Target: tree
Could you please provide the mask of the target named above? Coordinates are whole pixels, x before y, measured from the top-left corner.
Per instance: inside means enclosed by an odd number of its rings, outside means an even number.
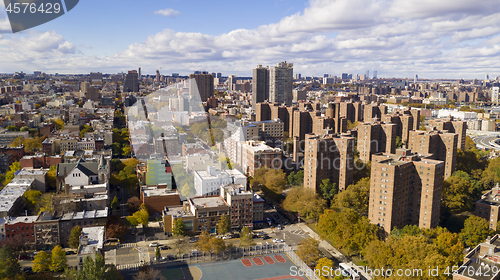
[[[190,184],[186,182],[181,189],[181,195],[186,198],[194,196],[195,194],[194,186],[191,186]]]
[[[476,190],[472,181],[466,173],[466,178],[460,177],[461,173],[455,174],[447,178],[443,183],[443,204],[453,213],[458,213],[466,211],[471,211],[474,205],[475,201],[479,199],[481,194],[480,190]],[[473,198],[474,200],[470,199]]]
[[[51,122],[53,123],[56,130],[62,130],[64,129],[64,125],[65,125],[64,121],[60,119],[52,119]]]
[[[129,224],[132,226],[134,226],[134,227],[138,225],[139,223],[135,217],[131,216],[128,216],[127,215],[126,220],[128,223]]]
[[[159,248],[159,244],[157,243],[156,247],[155,252],[156,261],[159,261],[161,257],[161,253]]]
[[[319,243],[318,241],[314,239],[309,237],[310,238],[303,239],[299,244],[297,252],[297,255],[309,266],[315,263],[320,257],[322,253],[319,249]]]
[[[231,222],[228,215],[225,214],[220,217],[220,218],[217,225],[218,234],[222,234],[222,235],[230,232],[231,230]]]
[[[137,274],[132,278],[135,280],[166,280],[165,276],[164,278],[163,276],[159,270],[156,270],[148,266],[143,266],[145,267],[141,267],[141,268]]]
[[[127,233],[127,229],[123,221],[120,217],[119,215],[112,215],[108,217],[108,219],[106,227],[106,236],[110,238],[120,238]]]
[[[425,131],[426,130],[425,123],[425,116],[422,115],[421,114],[419,118],[420,124],[419,130],[421,130]]]
[[[34,210],[35,205],[37,204],[40,199],[42,195],[42,194],[40,191],[36,190],[29,190],[25,192],[23,196],[25,197],[27,205],[26,205],[29,209]]]
[[[110,205],[111,207],[111,208],[115,210],[119,208],[119,202],[117,197],[115,196],[112,201]]]
[[[137,220],[137,222],[141,224],[145,227],[148,225],[149,215],[148,211],[144,209],[140,209],[140,210],[135,212],[132,216]]]
[[[82,269],[78,271],[77,276],[78,280],[82,279],[93,280],[101,280],[105,279],[107,280],[112,278],[107,277],[105,261],[103,256],[99,253],[96,252],[95,258],[87,257],[84,261]]]
[[[315,269],[320,272],[324,272],[324,269],[325,267],[327,271],[330,271],[331,268],[335,266],[334,265],[333,261],[325,257],[322,258],[317,261],[317,263]],[[318,275],[321,280],[326,280],[329,279],[325,277],[330,276],[334,276],[332,275],[323,275],[320,273],[320,275]]]
[[[289,185],[294,186],[296,185],[295,178],[295,172],[293,171],[287,176],[287,180]]]
[[[54,272],[64,271],[67,267],[67,261],[65,251],[62,250],[61,246],[57,245],[52,250],[50,269],[50,270]]]
[[[358,121],[354,122],[354,123],[349,120],[347,122],[347,129],[350,130],[351,130],[357,127],[358,123]]]
[[[243,227],[240,233],[240,246],[244,248],[247,248],[255,245],[255,242],[253,240],[253,235],[249,228],[247,227]]]
[[[200,251],[208,254],[209,253],[212,251],[211,244],[211,238],[210,234],[206,231],[203,231],[198,238],[198,240],[195,245],[195,248]]]
[[[57,167],[56,165],[52,165],[47,173],[47,182],[49,186],[49,188],[53,190],[56,189],[56,185]]]
[[[9,145],[11,147],[18,147],[22,146],[24,141],[24,137],[18,136],[20,137],[15,138]]]
[[[481,181],[484,185],[489,187],[493,187],[496,182],[500,182],[500,156],[489,161],[488,167],[482,172],[482,177]]]
[[[20,266],[18,261],[13,251],[7,245],[3,245],[0,249],[0,279],[14,279],[15,276],[19,274],[20,270]]]
[[[86,133],[89,132],[93,132],[93,130],[92,126],[86,125],[84,125],[80,127],[80,138],[84,138]]]
[[[9,167],[9,171],[7,171],[5,175],[5,179],[3,183],[4,186],[11,182],[14,177],[14,173],[21,169],[20,163],[16,161],[17,162],[13,162]]]
[[[172,230],[172,234],[177,237],[181,237],[186,235],[186,226],[183,220],[181,219],[176,219],[174,223],[174,226]]]
[[[223,239],[222,238],[218,238],[212,237],[210,241],[210,243],[211,251],[218,255],[219,254],[226,249],[226,245]]]
[[[395,142],[396,149],[400,148],[404,145],[403,144],[402,140],[400,136],[396,136],[396,144]]]
[[[134,196],[127,200],[127,206],[129,210],[129,213],[133,213],[139,210],[141,203],[138,197]]]
[[[487,220],[473,215],[466,219],[464,223],[464,227],[459,234],[459,236],[465,245],[469,247],[474,247],[485,240],[488,235],[491,235],[492,231],[489,229],[489,225]]]
[[[323,179],[321,184],[320,185],[321,194],[323,198],[324,199],[329,202],[330,201],[332,200],[334,196],[338,193],[338,188],[336,184],[336,183],[331,182],[330,179]]]
[[[51,262],[51,258],[49,254],[48,253],[44,251],[40,251],[35,257],[33,261],[31,262],[33,263],[32,267],[33,271],[37,273],[40,272],[48,271],[50,267]]]
[[[77,226],[73,227],[68,238],[68,243],[71,248],[76,249],[78,248],[79,244],[79,238],[82,232],[82,228],[80,226],[76,225]]]
[[[283,203],[284,209],[288,211],[299,213],[301,217],[311,220],[317,220],[326,207],[326,201],[319,196],[313,189],[301,187],[295,187],[289,190]]]
[[[266,187],[276,194],[280,194],[282,191],[287,182],[286,177],[286,175],[282,169],[268,169],[264,177]]]
[[[355,211],[357,214],[362,215],[368,213],[369,196],[370,184],[370,178],[363,178],[354,185],[350,185],[347,189],[340,192],[336,195],[332,203],[332,208],[338,208],[340,209],[345,208],[349,208]]]

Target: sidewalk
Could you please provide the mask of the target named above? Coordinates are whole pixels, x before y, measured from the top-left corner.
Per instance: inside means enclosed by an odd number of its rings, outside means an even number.
[[[298,223],[299,228],[306,232],[316,240],[319,241],[319,247],[325,250],[330,253],[333,257],[344,263],[348,264],[352,267],[357,267],[356,265],[340,252],[329,243],[326,241],[320,238],[320,236],[305,224],[303,223]],[[362,274],[365,279],[371,280],[373,278],[364,272],[359,271],[361,275]]]

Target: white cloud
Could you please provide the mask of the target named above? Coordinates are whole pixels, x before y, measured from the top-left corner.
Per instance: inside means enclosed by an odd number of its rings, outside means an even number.
[[[160,10],[154,12],[154,14],[162,15],[168,17],[175,17],[180,15],[181,13],[179,11],[169,8]]]
[[[273,23],[249,29],[236,29],[223,34],[211,35],[200,33],[178,32],[168,29],[149,36],[146,40],[129,45],[125,50],[106,57],[87,57],[82,55],[73,44],[55,32],[29,33],[20,38],[7,35],[0,39],[0,56],[4,57],[8,50],[10,56],[4,64],[13,67],[34,64],[28,68],[45,69],[49,65],[61,73],[88,72],[93,69],[108,72],[117,72],[141,66],[145,73],[163,67],[163,71],[189,73],[195,70],[206,70],[248,76],[257,64],[272,65],[283,60],[294,63],[294,71],[306,75],[319,75],[323,73],[338,75],[342,72],[363,73],[367,70],[378,70],[379,77],[412,76],[416,73],[423,77],[458,77],[484,76],[485,72],[493,73],[500,62],[500,9],[489,0],[480,3],[466,0],[447,0],[419,2],[400,0],[312,0],[304,10]],[[171,9],[165,9],[154,13],[169,16],[181,14]]]

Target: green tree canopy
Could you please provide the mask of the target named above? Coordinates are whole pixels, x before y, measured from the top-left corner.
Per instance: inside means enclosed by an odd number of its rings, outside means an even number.
[[[35,257],[33,261],[32,270],[37,273],[40,272],[48,271],[50,267],[51,263],[51,257],[48,253],[44,251],[40,251]]]
[[[330,181],[332,180],[329,179],[323,179],[320,185],[320,187],[322,198],[329,202],[333,199],[333,198],[338,192],[338,188],[336,183]]]
[[[255,242],[253,240],[253,235],[251,231],[248,227],[243,227],[240,233],[240,246],[244,248],[247,248],[255,245]]]
[[[283,203],[284,209],[288,211],[299,213],[301,217],[311,220],[317,220],[326,207],[326,201],[319,196],[313,189],[301,187],[295,187],[289,190]]]
[[[310,238],[303,239],[300,243],[298,247],[297,254],[301,259],[303,261],[308,265],[312,265],[316,263],[320,258],[322,254],[320,250],[319,249],[319,243],[318,241],[314,239],[309,237]]]
[[[67,267],[67,261],[65,251],[62,250],[61,246],[57,245],[52,250],[51,259],[50,270],[54,272],[64,271]]]
[[[217,230],[218,234],[225,234],[231,232],[231,222],[228,215],[224,214],[223,214],[220,218],[217,225]]]
[[[176,219],[174,223],[174,226],[172,230],[172,234],[177,237],[181,237],[186,235],[187,231],[186,226],[183,220],[181,219]]]
[[[7,245],[3,245],[0,249],[0,279],[14,279],[16,275],[20,274],[20,266],[18,261],[13,251]]]
[[[485,240],[487,236],[491,235],[492,231],[489,229],[489,225],[487,220],[473,215],[466,219],[464,223],[464,227],[459,234],[460,239],[464,242],[465,246],[474,247]]]
[[[82,232],[82,228],[80,226],[76,225],[77,226],[73,227],[68,238],[68,243],[71,248],[76,249],[78,248],[79,244],[79,238]]]
[[[370,178],[367,177],[362,179],[355,184],[350,186],[346,189],[336,195],[332,204],[332,208],[336,208],[340,209],[345,208],[349,208],[353,210],[360,215],[364,215],[368,213],[369,196],[370,184]]]

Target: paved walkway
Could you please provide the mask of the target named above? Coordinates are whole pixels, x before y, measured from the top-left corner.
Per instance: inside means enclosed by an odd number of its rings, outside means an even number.
[[[310,227],[303,223],[298,223],[297,225],[304,231],[308,233],[312,237],[316,240],[319,241],[319,247],[325,250],[331,254],[332,256],[340,261],[348,264],[352,267],[358,267],[339,251],[335,248],[329,243],[321,238],[317,233],[313,231]],[[371,280],[372,278],[364,272],[360,272],[365,278],[366,279]]]

